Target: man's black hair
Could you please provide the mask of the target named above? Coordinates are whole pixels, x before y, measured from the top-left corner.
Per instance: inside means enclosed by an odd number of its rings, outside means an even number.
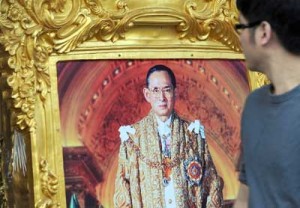
[[[237,7],[238,9],[246,19],[249,23],[257,21],[267,21],[271,25],[272,29],[276,34],[280,42],[285,49],[291,53],[295,54],[300,55],[300,0],[236,0]]]
[[[173,88],[176,88],[176,79],[174,74],[172,70],[166,66],[164,65],[156,65],[152,67],[148,70],[148,72],[146,78],[146,86],[149,87],[149,78],[152,73],[157,72],[163,71],[167,72],[171,80],[171,82],[173,86]]]

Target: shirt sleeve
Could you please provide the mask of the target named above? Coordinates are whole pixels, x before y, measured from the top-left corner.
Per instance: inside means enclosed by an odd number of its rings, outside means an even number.
[[[120,148],[119,157],[118,168],[116,177],[115,184],[114,203],[114,207],[116,208],[121,207],[128,208],[132,207],[131,197],[130,194],[129,173],[129,164],[128,159],[127,150],[125,142],[122,142]]]

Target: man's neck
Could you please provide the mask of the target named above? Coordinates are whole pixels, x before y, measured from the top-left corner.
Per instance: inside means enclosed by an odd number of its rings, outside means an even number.
[[[284,53],[286,54],[282,54],[279,56],[274,56],[271,60],[270,58],[269,67],[268,65],[269,70],[266,70],[266,74],[272,83],[274,88],[273,94],[278,95],[285,93],[291,90],[296,87],[300,84],[300,56],[293,55],[288,53]]]
[[[172,114],[168,115],[170,116],[160,116],[156,115],[156,118],[161,121],[164,122],[165,122],[169,119],[171,118]]]

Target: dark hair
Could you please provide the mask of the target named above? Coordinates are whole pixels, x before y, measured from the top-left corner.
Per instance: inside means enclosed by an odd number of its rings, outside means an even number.
[[[271,25],[272,29],[276,34],[280,42],[285,49],[290,52],[294,54],[300,55],[300,6],[300,0],[236,0],[237,7],[245,18],[250,22],[261,21],[267,21]]]
[[[171,80],[171,82],[174,88],[176,88],[176,79],[174,74],[172,70],[166,66],[164,65],[156,65],[152,67],[148,70],[146,78],[146,86],[149,87],[149,78],[152,73],[157,72],[163,71],[167,72]]]

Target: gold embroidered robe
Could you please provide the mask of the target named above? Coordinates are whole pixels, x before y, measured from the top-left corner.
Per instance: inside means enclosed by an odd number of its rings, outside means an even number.
[[[114,207],[153,208],[163,208],[165,205],[165,195],[163,183],[163,173],[161,168],[155,167],[155,164],[161,164],[162,158],[160,144],[160,140],[157,129],[157,121],[153,112],[150,112],[148,116],[132,126],[136,130],[135,134],[129,134],[130,138],[126,141],[121,143],[119,157],[119,164],[116,178],[114,200]],[[172,139],[171,150],[171,160],[180,159],[176,166],[172,168],[172,179],[174,184],[176,204],[178,208],[190,207],[205,208],[218,208],[222,206],[223,198],[222,194],[223,184],[222,179],[218,176],[207,146],[205,139],[201,139],[200,135],[188,131],[189,123],[181,119],[174,113],[172,117],[171,128]],[[199,156],[202,166],[202,171],[201,185],[190,185],[186,179],[185,174],[184,161],[194,156]]]

